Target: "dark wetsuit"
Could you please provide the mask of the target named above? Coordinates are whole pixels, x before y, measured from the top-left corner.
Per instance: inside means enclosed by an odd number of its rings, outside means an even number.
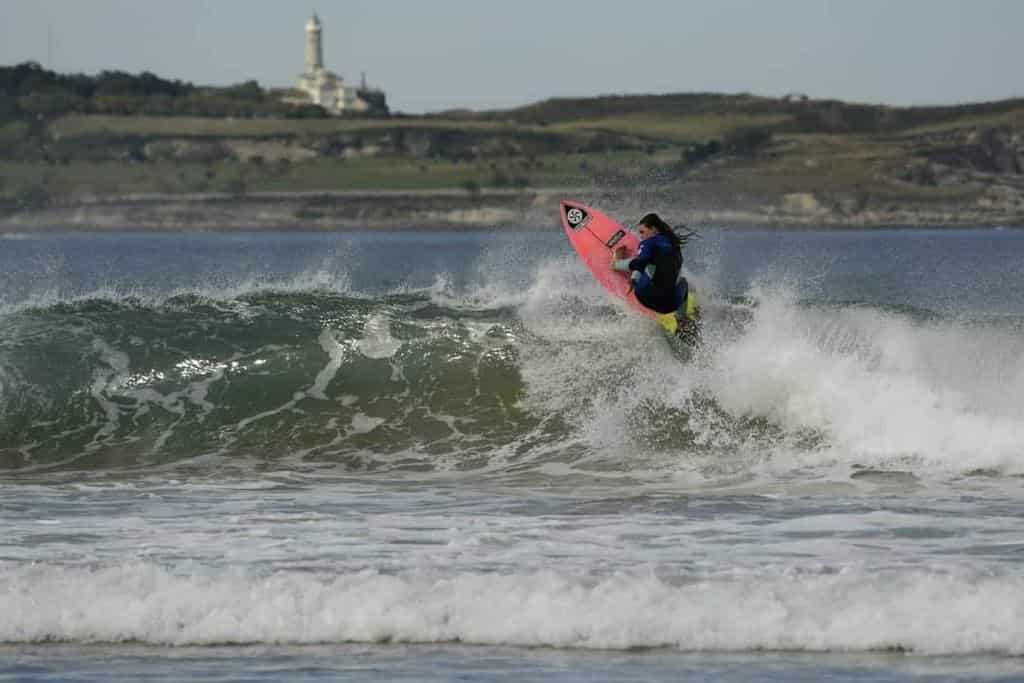
[[[630,270],[636,299],[646,307],[660,313],[670,313],[681,309],[686,302],[688,285],[685,279],[679,277],[682,261],[681,252],[676,249],[668,236],[658,233],[642,241],[635,257],[627,262],[624,259],[616,262],[614,267],[618,270]]]

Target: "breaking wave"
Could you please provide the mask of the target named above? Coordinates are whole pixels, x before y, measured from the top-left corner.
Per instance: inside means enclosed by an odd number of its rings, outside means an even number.
[[[1024,605],[1024,587],[1019,576],[977,575],[919,570],[872,572],[851,569],[833,573],[743,574],[697,577],[622,574],[590,578],[548,571],[508,575],[466,573],[440,576],[415,572],[393,575],[370,570],[346,575],[279,572],[267,576],[178,574],[151,564],[136,563],[99,569],[27,566],[0,570],[0,608],[7,617],[0,625],[0,643],[74,642],[134,642],[163,645],[374,643],[456,643],[594,649],[670,648],[683,651],[900,651],[934,655],[989,653],[1024,655],[1024,639],[1017,624]]]
[[[308,281],[291,288],[247,288],[142,298],[111,293],[19,306],[3,313],[0,335],[0,466],[8,470],[141,468],[184,464],[253,467],[291,463],[326,465],[351,471],[554,470],[553,465],[611,475],[673,472],[715,477],[790,472],[799,469],[904,470],[919,474],[1024,474],[1024,339],[1019,318],[971,320],[906,309],[800,301],[784,287],[754,287],[741,299],[724,301],[705,294],[705,344],[684,358],[650,325],[608,302],[587,276],[562,261],[542,265],[528,289],[495,282],[458,293],[441,278],[433,288],[366,296]]]

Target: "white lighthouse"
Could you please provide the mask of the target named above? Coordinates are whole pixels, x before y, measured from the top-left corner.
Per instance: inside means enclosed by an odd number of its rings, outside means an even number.
[[[306,74],[313,73],[323,69],[322,28],[318,15],[314,14],[309,20],[306,25]]]
[[[297,89],[302,95],[298,98],[286,98],[287,102],[317,104],[333,114],[374,112],[379,113],[387,113],[386,97],[383,91],[367,87],[365,83],[359,87],[347,86],[341,77],[325,68],[323,56],[323,28],[319,17],[314,13],[307,22],[305,28],[306,39],[305,50],[305,72],[298,77]]]

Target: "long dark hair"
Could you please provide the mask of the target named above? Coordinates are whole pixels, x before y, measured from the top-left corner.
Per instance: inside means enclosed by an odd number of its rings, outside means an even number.
[[[682,249],[686,242],[675,232],[673,227],[666,222],[655,213],[649,213],[639,220],[639,224],[655,230],[659,233],[668,237],[671,242],[678,259],[680,266],[683,262]]]

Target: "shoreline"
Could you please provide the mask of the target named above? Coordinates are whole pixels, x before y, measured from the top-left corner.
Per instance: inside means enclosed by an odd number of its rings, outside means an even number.
[[[853,214],[822,208],[822,203],[812,202],[809,210],[791,210],[789,198],[746,199],[743,205],[725,209],[721,200],[708,207],[705,196],[638,198],[635,189],[560,188],[556,189],[488,190],[472,193],[462,190],[376,190],[292,193],[270,192],[235,195],[212,193],[176,195],[154,194],[80,198],[39,209],[20,211],[0,218],[0,234],[72,232],[333,232],[374,231],[542,229],[558,226],[558,202],[564,198],[574,198],[592,205],[607,207],[617,216],[638,216],[652,208],[693,226],[747,229],[790,230],[943,229],[1024,229],[1024,217],[1018,211],[946,205],[906,204],[885,211],[873,210]]]

